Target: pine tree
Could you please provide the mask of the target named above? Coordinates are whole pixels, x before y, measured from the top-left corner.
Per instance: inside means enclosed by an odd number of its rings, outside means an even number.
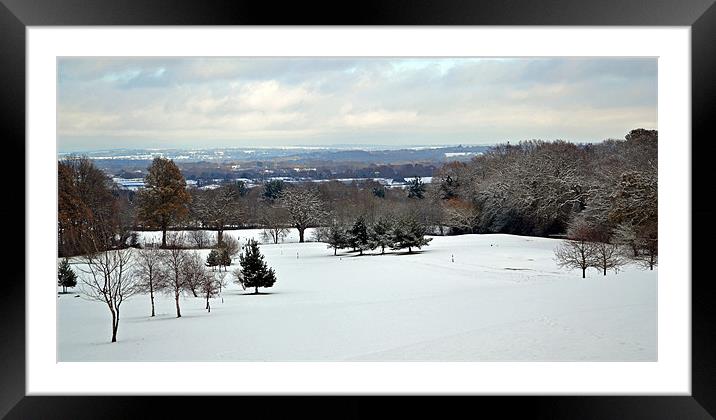
[[[58,286],[63,287],[63,293],[66,293],[66,287],[75,287],[77,283],[77,277],[71,268],[69,262],[67,258],[64,258],[60,264],[58,271]]]
[[[370,228],[369,237],[370,246],[374,249],[380,247],[381,249],[381,254],[384,254],[386,247],[391,247],[394,245],[392,231],[392,223],[388,218],[382,217]]]
[[[243,253],[239,255],[239,260],[241,268],[235,270],[233,274],[236,278],[236,282],[241,285],[244,289],[253,287],[255,290],[254,294],[258,294],[258,287],[272,287],[276,280],[274,269],[268,267],[259,249],[258,243],[254,240],[249,240]]]
[[[337,255],[337,250],[348,246],[348,238],[345,227],[337,222],[333,222],[328,228],[324,238],[321,238],[328,244],[328,248],[334,248],[334,256]]]
[[[362,255],[363,251],[370,249],[369,237],[368,233],[368,229],[363,216],[359,216],[356,220],[353,226],[348,233],[348,242],[351,247],[360,251],[359,255]]]
[[[414,216],[407,216],[399,221],[394,228],[392,238],[394,245],[390,248],[397,250],[404,248],[408,248],[408,253],[412,253],[412,248],[416,248],[420,249],[424,246],[428,245],[432,238],[425,238],[427,230],[423,224],[418,221]]]
[[[221,248],[218,254],[218,265],[224,267],[226,272],[226,267],[230,266],[232,261],[231,255],[229,250],[225,248]]]
[[[218,249],[212,249],[208,255],[206,261],[206,265],[214,270],[219,264],[219,251],[216,250]]]
[[[425,191],[425,186],[420,177],[416,177],[409,181],[408,182],[408,198],[414,198],[423,199]]]

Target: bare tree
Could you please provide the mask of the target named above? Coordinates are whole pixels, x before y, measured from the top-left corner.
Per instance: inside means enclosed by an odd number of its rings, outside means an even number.
[[[632,258],[637,257],[639,252],[639,245],[636,230],[632,224],[628,222],[618,224],[614,231],[612,237],[614,243],[625,247],[630,250],[629,255]]]
[[[655,221],[641,228],[638,233],[639,255],[634,259],[639,262],[645,267],[648,267],[651,271],[658,264],[658,228]]]
[[[555,250],[556,261],[559,266],[565,268],[576,268],[582,270],[582,278],[586,278],[586,269],[597,264],[595,245],[593,241],[594,235],[594,231],[588,223],[582,220],[576,220],[570,226],[568,233],[568,239],[562,242]]]
[[[555,254],[558,265],[563,268],[576,268],[582,270],[582,278],[586,278],[586,269],[590,267],[594,264],[594,250],[593,243],[583,240],[566,240],[559,245],[555,250]]]
[[[299,242],[303,243],[305,230],[309,227],[319,223],[324,214],[323,205],[318,193],[312,188],[293,188],[287,189],[281,193],[280,200],[283,206],[288,210],[292,226],[298,229],[299,235]]]
[[[202,267],[199,276],[199,287],[202,295],[206,300],[206,305],[205,309],[209,312],[211,312],[210,299],[219,295],[221,291],[223,284],[212,273],[208,272]],[[227,273],[221,273],[225,276]]]
[[[204,281],[203,277],[205,274],[205,267],[204,262],[199,253],[195,251],[191,252],[187,252],[183,260],[183,264],[181,268],[181,276],[182,274],[185,289],[191,292],[194,297],[199,297],[197,291],[200,290],[202,282]]]
[[[602,270],[604,276],[606,276],[608,270],[611,269],[616,270],[626,262],[623,259],[620,245],[606,242],[596,242],[592,244],[593,249],[594,267],[598,269]]]
[[[136,260],[136,271],[139,290],[144,293],[149,293],[151,304],[151,317],[155,317],[155,302],[154,297],[155,293],[161,291],[167,287],[167,272],[161,258],[158,258],[158,252],[150,249],[143,249],[138,252]]]
[[[463,232],[474,233],[474,230],[478,223],[479,219],[479,212],[473,204],[459,199],[454,198],[446,201],[444,207],[445,224],[457,232]]]
[[[181,317],[180,302],[180,297],[186,286],[184,271],[185,261],[187,257],[187,251],[177,246],[176,242],[181,240],[181,235],[177,234],[169,234],[167,240],[168,249],[163,252],[162,258],[167,270],[167,289],[171,291],[175,299],[177,317]]]
[[[217,282],[219,289],[219,295],[222,296],[222,304],[223,302],[223,298],[222,293],[224,288],[225,289],[228,285],[227,272],[218,272],[217,275]]]
[[[81,257],[84,263],[84,267],[80,269],[86,276],[82,276],[83,292],[89,299],[104,302],[108,307],[112,317],[112,335],[111,342],[117,342],[117,334],[120,318],[120,308],[125,299],[137,292],[137,277],[131,272],[132,262],[132,249],[121,249],[119,250],[108,250],[89,253]]]
[[[211,240],[208,235],[206,231],[198,229],[188,231],[188,236],[189,240],[195,248],[204,249],[211,247]]]
[[[262,239],[267,242],[271,241],[276,244],[284,239],[288,235],[289,231],[285,222],[290,218],[286,213],[286,209],[268,205],[264,205],[262,209],[260,220],[264,229],[261,235]]]
[[[203,226],[217,231],[217,244],[220,246],[223,242],[223,232],[229,226],[238,224],[243,214],[242,210],[239,204],[240,191],[233,185],[224,185],[216,189],[204,191],[197,191],[194,196],[195,200],[192,206],[193,212],[201,222]]]

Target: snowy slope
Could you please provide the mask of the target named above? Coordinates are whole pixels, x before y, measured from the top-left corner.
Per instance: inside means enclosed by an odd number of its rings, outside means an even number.
[[[657,359],[657,271],[646,271],[630,266],[604,277],[593,268],[583,280],[580,272],[560,270],[553,260],[553,250],[559,240],[501,235],[470,235],[436,238],[421,253],[354,256],[346,253],[335,258],[322,242],[298,244],[295,229],[285,244],[260,246],[269,264],[276,269],[278,280],[268,295],[251,296],[233,283],[220,299],[213,299],[212,313],[205,312],[202,298],[182,297],[182,318],[175,318],[172,298],[162,295],[157,302],[158,317],[149,318],[149,296],[135,296],[123,304],[117,343],[110,343],[109,313],[105,305],[64,294],[58,300],[58,357],[59,361],[118,360],[145,361],[310,361],[381,360],[439,361],[594,360],[617,361],[637,360],[652,361]],[[240,237],[242,242],[260,231],[232,231],[228,234]]]

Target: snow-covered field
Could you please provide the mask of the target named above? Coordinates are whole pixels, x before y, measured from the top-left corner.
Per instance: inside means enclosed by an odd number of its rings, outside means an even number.
[[[354,256],[346,253],[335,258],[324,243],[298,243],[295,229],[283,244],[260,246],[268,262],[276,271],[278,280],[273,288],[262,290],[271,294],[253,296],[232,283],[212,304],[211,314],[206,312],[202,298],[182,297],[182,318],[175,318],[174,300],[167,295],[157,298],[157,316],[151,319],[149,296],[134,296],[122,305],[117,343],[110,343],[111,330],[108,309],[104,304],[74,297],[75,293],[58,297],[58,361],[421,361],[654,361],[657,357],[657,272],[630,266],[604,277],[595,268],[588,271],[586,280],[581,278],[581,272],[562,270],[555,265],[553,250],[559,240],[505,235],[473,235],[437,237],[421,253]],[[259,230],[228,231],[243,242]],[[143,233],[144,238],[157,233]]]

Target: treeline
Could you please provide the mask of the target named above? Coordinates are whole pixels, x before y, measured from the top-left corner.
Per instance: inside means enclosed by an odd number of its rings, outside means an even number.
[[[413,178],[405,189],[387,188],[374,181],[290,184],[274,180],[252,189],[239,182],[227,182],[215,189],[187,189],[183,174],[171,160],[157,158],[152,162],[145,179],[146,187],[135,194],[114,189],[108,179],[85,158],[71,158],[60,162],[60,255],[75,255],[82,252],[82,242],[88,231],[105,233],[108,248],[131,242],[131,230],[146,229],[168,230],[203,229],[217,232],[213,243],[221,243],[224,229],[263,228],[265,240],[277,243],[294,227],[303,243],[306,228],[338,226],[347,233],[360,219],[368,229],[390,220],[393,231],[400,220],[412,219],[428,234],[501,233],[542,236],[565,235],[574,223],[587,223],[605,241],[630,241],[637,255],[657,239],[657,131],[638,129],[627,134],[624,140],[609,140],[596,144],[532,141],[497,146],[467,162],[445,164],[429,184]]]

